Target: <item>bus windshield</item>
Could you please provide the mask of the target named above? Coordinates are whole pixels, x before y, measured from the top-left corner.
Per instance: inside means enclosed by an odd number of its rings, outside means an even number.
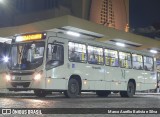
[[[13,44],[11,48],[11,56],[10,56],[11,58],[9,66],[10,66],[10,69],[17,69],[26,70],[30,70],[34,69],[38,67],[42,64],[44,55],[44,44],[45,46],[44,42],[33,42],[35,43],[31,42],[33,43],[25,43],[17,44]]]

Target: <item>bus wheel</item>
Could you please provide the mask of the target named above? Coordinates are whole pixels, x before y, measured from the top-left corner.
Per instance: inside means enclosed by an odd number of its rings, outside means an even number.
[[[127,91],[121,91],[120,93],[121,97],[133,97],[133,96],[135,93],[135,86],[133,82],[129,82],[127,87]]]
[[[47,94],[47,92],[43,90],[34,90],[34,94],[38,97],[45,97]]]
[[[108,91],[96,91],[96,94],[100,97],[106,97],[112,92]]]
[[[64,95],[69,98],[73,98],[77,97],[80,91],[79,88],[79,84],[77,80],[75,79],[70,79],[68,85],[68,90],[66,91],[64,91]]]

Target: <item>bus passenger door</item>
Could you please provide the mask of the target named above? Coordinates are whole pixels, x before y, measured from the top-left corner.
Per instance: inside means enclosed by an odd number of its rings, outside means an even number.
[[[61,90],[65,90],[66,88],[67,81],[66,78],[67,75],[66,74],[67,66],[63,65],[65,64],[64,59],[64,54],[65,48],[64,50],[65,46],[64,41],[65,40],[54,37],[50,37],[48,41],[46,54],[46,72],[45,87],[46,89]]]

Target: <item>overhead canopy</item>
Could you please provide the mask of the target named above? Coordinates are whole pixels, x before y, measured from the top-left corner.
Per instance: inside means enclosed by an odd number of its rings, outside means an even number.
[[[0,38],[0,43],[9,43],[10,44],[12,40],[13,39],[5,38]]]
[[[150,38],[137,35],[131,33],[127,33],[122,31],[111,28],[108,28],[102,25],[97,24],[86,20],[71,16],[66,15],[68,16],[57,17],[59,18],[54,18],[37,22],[19,26],[9,27],[4,28],[0,28],[0,37],[7,37],[12,36],[16,34],[29,32],[38,31],[42,31],[51,30],[56,32],[70,30],[81,33],[82,34],[89,38],[91,38],[91,37],[98,41],[103,41],[101,42],[109,43],[122,42],[127,44],[129,48],[135,49],[138,50],[142,50],[149,49],[153,48],[160,49],[160,41],[156,40]]]

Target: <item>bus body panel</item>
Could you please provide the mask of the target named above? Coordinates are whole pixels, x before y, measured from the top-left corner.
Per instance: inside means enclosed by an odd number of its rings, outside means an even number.
[[[120,90],[118,89],[125,90],[123,89],[124,87],[124,81],[123,83],[124,79],[125,78],[123,78],[121,69],[118,68],[120,67],[113,67],[109,69],[110,74],[109,77],[109,78],[111,82],[111,90]]]
[[[107,90],[111,90],[111,81],[112,79],[110,77],[110,67],[106,66],[105,67],[105,89]]]
[[[47,32],[47,37],[45,40],[45,50],[44,54],[43,63],[40,69],[34,71],[43,71],[43,75],[40,81],[35,81],[30,77],[34,77],[35,76],[22,76],[21,75],[22,79],[28,79],[26,78],[29,77],[30,81],[30,85],[29,85],[28,89],[43,89],[55,91],[56,90],[60,90],[60,91],[69,89],[68,88],[68,84],[69,80],[72,76],[78,76],[81,78],[82,86],[81,91],[93,91],[100,90],[121,91],[126,91],[129,80],[135,80],[136,88],[137,91],[152,89],[156,88],[155,84],[157,82],[155,77],[154,76],[154,72],[150,71],[131,69],[116,67],[106,66],[105,63],[103,65],[91,64],[87,63],[89,62],[80,63],[82,62],[73,62],[69,60],[69,42],[82,43],[84,43],[88,48],[88,45],[93,45],[98,46],[104,48],[108,47],[114,49],[118,48],[117,50],[121,51],[125,51],[122,49],[117,47],[113,47],[97,42],[76,38],[61,34],[57,34],[57,38],[55,33],[51,32]],[[47,44],[52,43],[54,42],[63,46],[64,50],[64,63],[61,65],[48,69],[46,69],[47,60],[46,59],[46,54],[48,50]],[[6,88],[17,88],[10,85]],[[132,51],[127,50],[131,53]],[[24,82],[23,80],[22,81],[18,81],[20,82]],[[135,51],[132,52],[135,53]]]
[[[144,88],[145,86],[144,90],[151,89],[153,89],[151,88],[156,85],[154,84],[156,79],[157,82],[156,76],[156,72],[145,71],[144,74],[144,82],[145,80],[144,84]]]

